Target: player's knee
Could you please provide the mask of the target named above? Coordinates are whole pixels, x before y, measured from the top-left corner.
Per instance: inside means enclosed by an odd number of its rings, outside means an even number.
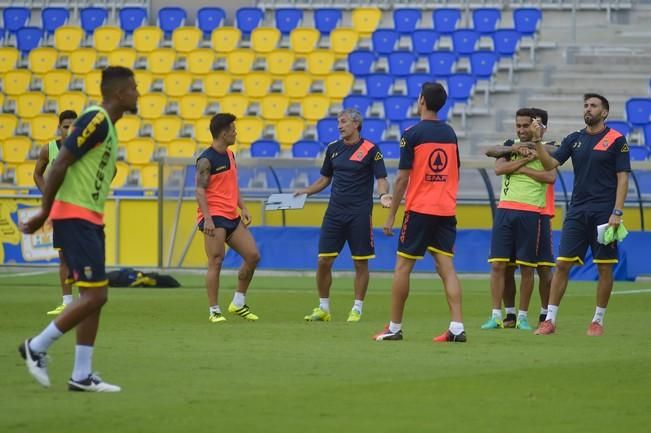
[[[368,271],[368,261],[366,260],[353,260],[356,273],[357,272],[363,272]]]
[[[251,266],[257,266],[257,265],[261,259],[260,253],[256,250],[255,252],[247,254],[245,258],[244,259],[245,262]]]
[[[222,264],[224,259],[224,255],[222,254],[217,254],[219,255],[214,255],[210,257],[209,264],[210,267],[216,269],[221,269]]]
[[[334,259],[335,258],[329,257],[324,257],[322,256],[318,258],[318,267],[322,269],[330,269],[332,266]]]
[[[108,294],[106,288],[102,289],[89,289],[88,294],[91,296],[85,296],[85,301],[94,309],[99,309],[103,307],[108,301]]]
[[[564,261],[560,260],[558,261],[557,262],[557,267],[556,265],[557,272],[565,272],[565,273],[569,272],[572,266],[572,262]]]
[[[501,273],[505,273],[507,267],[507,263],[505,262],[499,261],[495,261],[491,263],[491,268],[493,272]]]

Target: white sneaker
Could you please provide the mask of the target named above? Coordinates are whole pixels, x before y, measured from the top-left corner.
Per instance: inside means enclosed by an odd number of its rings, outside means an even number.
[[[67,388],[71,391],[94,392],[120,392],[122,387],[107,383],[102,380],[97,373],[92,373],[85,379],[81,381],[76,381],[72,379],[68,380],[69,387]]]
[[[29,347],[29,343],[30,339],[27,339],[20,345],[18,349],[21,356],[25,361],[28,371],[36,380],[40,384],[45,387],[50,387],[50,381],[47,368],[47,357],[46,353],[37,353],[32,351]]]

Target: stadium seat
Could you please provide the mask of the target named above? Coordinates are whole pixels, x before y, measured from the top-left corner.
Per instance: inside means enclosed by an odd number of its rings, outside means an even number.
[[[67,8],[59,7],[44,7],[41,12],[41,19],[42,27],[45,33],[46,37],[52,36],[56,30],[58,28],[64,25],[66,25],[69,19],[69,13]]]
[[[314,23],[317,30],[323,35],[330,35],[331,32],[338,27],[339,23],[342,19],[342,11],[338,9],[332,8],[318,8],[314,10]]]
[[[203,88],[203,93],[207,96],[213,98],[220,98],[227,95],[230,91],[231,85],[233,79],[229,73],[223,72],[212,72],[202,78]]]
[[[176,61],[176,50],[169,48],[158,48],[147,55],[147,66],[149,71],[155,76],[162,76],[171,72]]]
[[[16,65],[20,55],[18,50],[14,48],[10,47],[0,47],[0,74],[3,74],[9,71],[16,69]]]
[[[376,60],[376,56],[373,52],[366,50],[356,50],[351,53],[348,57],[348,69],[354,76],[359,77],[364,77],[372,72],[373,65]]]
[[[61,94],[57,99],[57,111],[61,112],[65,110],[72,110],[79,114],[80,114],[87,105],[87,97],[85,93],[78,91],[72,92],[66,92]]]
[[[386,127],[386,122],[382,119],[364,119],[362,127],[362,137],[374,143],[377,143],[381,141]]]
[[[118,141],[121,143],[125,143],[136,139],[139,135],[141,124],[140,118],[135,115],[125,115],[115,124],[115,128],[118,136]]]
[[[260,106],[260,114],[263,119],[268,120],[279,120],[285,117],[289,106],[289,98],[286,96],[278,94],[273,94],[262,98]]]
[[[83,79],[84,83],[83,87],[85,92],[89,97],[94,98],[101,98],[101,91],[100,87],[101,79],[101,71],[97,70],[85,75]],[[148,91],[144,90],[139,84],[138,88],[139,92]],[[136,81],[138,84],[137,78],[136,74]]]
[[[232,74],[237,75],[246,75],[252,70],[253,66],[256,56],[254,52],[250,50],[245,50],[243,49],[230,52],[226,58],[226,70]]]
[[[295,59],[295,55],[293,51],[285,49],[279,49],[281,50],[276,50],[266,55],[266,68],[268,72],[275,76],[284,76],[290,73],[293,69]]]
[[[163,78],[163,87],[164,93],[170,97],[175,98],[187,95],[191,90],[191,86],[193,82],[193,77],[190,73],[182,71],[177,73],[176,71],[168,74]]]
[[[179,137],[182,125],[182,119],[176,116],[166,115],[152,120],[152,137],[156,143],[167,143]]]
[[[347,72],[335,72],[326,76],[324,80],[324,94],[332,99],[338,99],[340,100],[349,95],[354,83],[354,76]]]
[[[302,23],[303,17],[303,10],[296,8],[277,8],[274,13],[275,17],[275,26],[283,35],[287,36],[296,28]]]
[[[619,132],[623,135],[627,137],[630,135],[632,129],[630,125],[629,125],[627,121],[619,120],[608,120],[605,122],[606,126],[607,126]]]
[[[292,145],[292,158],[315,158],[319,156],[322,151],[322,147],[318,142],[314,141],[301,140],[296,142]]]
[[[302,139],[305,127],[303,119],[296,117],[286,117],[275,123],[274,132],[275,130],[275,138],[280,144],[282,148],[289,148],[294,143]]]
[[[226,15],[224,9],[217,7],[202,7],[197,11],[196,18],[196,25],[203,33],[205,39],[209,39],[215,29],[223,25]]]
[[[352,10],[351,20],[353,29],[363,37],[370,37],[376,30],[382,17],[382,11],[378,8],[357,8]]]
[[[140,186],[145,189],[157,189],[159,186],[159,169],[158,164],[146,164],[140,168],[139,173]]]
[[[461,10],[454,8],[440,8],[433,11],[432,20],[434,23],[434,30],[441,34],[450,34],[456,30],[457,25],[461,18]]]
[[[41,42],[43,35],[43,30],[37,27],[23,27],[18,29],[16,33],[16,42],[17,48],[21,53],[24,56],[28,55],[30,51],[39,46]]]
[[[57,134],[58,122],[58,116],[54,114],[40,114],[30,121],[30,138],[36,142],[36,143],[43,144],[55,138]]]
[[[448,84],[448,98],[454,102],[466,103],[472,95],[476,80],[471,74],[460,74],[453,74],[449,76],[447,80]]]
[[[163,31],[166,38],[170,38],[175,29],[185,25],[185,23],[187,16],[187,12],[182,7],[162,7],[158,13],[158,27]]]
[[[247,148],[254,142],[262,137],[265,125],[263,120],[258,117],[253,117],[245,116],[237,119],[236,125],[237,135],[237,142],[244,147]]]
[[[495,52],[501,57],[513,57],[517,51],[520,39],[520,33],[511,29],[502,29],[494,32],[493,37],[493,43]]]
[[[241,7],[236,12],[236,26],[244,35],[249,36],[252,31],[259,26],[262,21],[264,17],[264,13],[261,9],[252,7]]]
[[[14,137],[16,128],[18,125],[18,119],[15,115],[7,113],[0,113],[0,141],[6,140],[7,138]]]
[[[19,29],[26,27],[30,19],[31,15],[30,9],[26,7],[6,7],[3,11],[4,30],[11,34],[16,34]]]
[[[93,45],[96,50],[101,53],[109,53],[119,48],[122,37],[122,31],[119,27],[111,26],[103,26],[96,29],[93,36]]]
[[[57,50],[51,47],[37,47],[29,53],[28,60],[29,69],[36,75],[41,75],[56,68],[56,64],[58,59],[58,54]]]
[[[257,158],[255,157],[272,158],[277,157],[280,153],[280,146],[278,142],[271,140],[261,140],[255,142],[251,144],[250,153],[252,157]]]
[[[68,70],[64,69],[54,69],[44,75],[42,81],[42,87],[43,93],[48,96],[58,96],[68,91],[72,77],[72,73]]]
[[[410,74],[406,79],[407,91],[407,95],[411,98],[417,98],[420,96],[422,85],[426,82],[434,81],[434,77],[430,75],[426,74]]]
[[[647,159],[649,155],[649,151],[647,147],[645,146],[641,146],[629,145],[630,159],[632,161],[643,161]]]
[[[201,144],[211,143],[213,139],[210,130],[210,125],[211,117],[203,117],[194,121],[193,131],[195,140]]]
[[[496,30],[501,18],[501,11],[497,8],[478,8],[472,11],[473,29],[483,35],[486,34],[492,34]]]
[[[271,76],[269,74],[262,72],[255,72],[245,76],[243,79],[243,88],[242,93],[249,98],[261,98],[266,96],[270,93],[270,89],[272,82]]]
[[[125,161],[130,164],[137,165],[143,165],[149,163],[152,159],[155,146],[154,141],[149,138],[138,138],[136,139],[125,143]]]
[[[644,141],[645,145],[649,148],[651,148],[651,122],[643,127],[643,131]]]
[[[431,54],[434,50],[436,46],[437,42],[439,38],[439,34],[435,30],[422,29],[414,31],[411,35],[412,49],[416,54],[425,55]]]
[[[413,33],[419,25],[421,18],[421,10],[413,8],[399,8],[393,10],[393,16],[394,26],[395,30],[401,34],[407,35]]]
[[[366,94],[370,97],[376,99],[382,99],[388,96],[394,81],[392,76],[387,74],[370,74],[365,78],[366,86]]]
[[[196,151],[196,144],[193,139],[183,138],[177,138],[169,143],[167,146],[167,157],[178,158],[192,158]]]
[[[29,151],[32,145],[31,140],[27,137],[20,136],[16,137],[11,137],[2,141],[2,159],[8,164],[14,165],[15,164],[19,164],[23,162],[27,159]]]
[[[626,101],[626,118],[629,124],[636,128],[642,127],[651,122],[651,98],[631,98]]]
[[[470,64],[470,68],[469,72],[477,79],[487,80],[491,80],[496,70],[497,63],[499,58],[497,54],[491,51],[477,51],[470,54],[469,58]]]
[[[35,162],[31,161],[26,161],[16,166],[15,173],[15,180],[17,186],[33,186],[34,182],[33,178],[35,166]]]
[[[32,77],[30,71],[23,69],[18,69],[5,73],[2,79],[4,93],[9,96],[17,96],[23,94],[29,90]]]
[[[292,100],[298,102],[303,98],[309,94],[311,88],[312,82],[311,76],[308,73],[291,73],[284,77],[282,81],[283,85],[283,93]]]
[[[306,59],[307,67],[307,72],[314,75],[321,75],[321,76],[330,74],[332,70],[335,63],[335,55],[332,51],[326,50],[317,50],[307,55]]]
[[[399,51],[391,53],[388,57],[389,69],[389,73],[394,76],[401,77],[407,76],[411,74],[411,70],[416,60],[415,55],[410,52]]]
[[[468,56],[475,51],[480,37],[479,33],[472,30],[455,30],[452,34],[452,41],[453,51],[459,56]]]
[[[320,34],[317,30],[309,28],[296,28],[291,32],[289,37],[291,50],[295,53],[300,54],[307,54],[313,52],[317,47],[320,38]]]
[[[97,59],[97,52],[92,48],[80,48],[68,54],[68,69],[75,75],[84,75],[94,70]]]
[[[318,141],[324,145],[328,144],[339,139],[340,135],[338,128],[338,119],[335,117],[327,117],[329,118],[324,118],[318,121],[316,127],[317,133],[317,137]]]
[[[221,27],[216,29],[212,32],[211,39],[211,44],[213,49],[218,53],[230,53],[237,49],[241,38],[241,33],[239,29],[232,27]]]
[[[149,71],[143,70],[134,70],[134,76],[139,93],[144,94],[149,92],[151,88],[153,80],[153,76]]]
[[[111,189],[117,188],[121,188],[125,185],[130,172],[130,168],[126,162],[120,161],[116,161],[116,173],[111,183]]]
[[[137,52],[142,53],[149,53],[157,49],[163,37],[163,33],[160,28],[151,26],[143,26],[134,30],[133,35],[133,44]]]
[[[191,73],[195,75],[202,75],[210,73],[213,69],[213,65],[215,61],[215,53],[212,49],[204,48],[199,48],[189,52],[186,57],[186,69]]]
[[[378,146],[385,160],[386,159],[399,159],[400,155],[400,147],[398,141],[382,141],[377,143]]]
[[[394,96],[388,97],[384,100],[384,118],[392,122],[398,122],[407,119],[411,116],[411,109],[414,103],[412,98],[404,96]]]
[[[133,69],[137,59],[137,52],[132,48],[119,48],[109,53],[107,57],[108,63],[110,65],[127,67]]]
[[[87,7],[80,10],[80,20],[82,29],[85,31],[86,35],[90,36],[94,34],[95,29],[105,24],[108,18],[108,12],[106,9],[98,7]]]
[[[434,51],[429,57],[429,71],[430,75],[440,78],[446,78],[454,72],[457,57],[455,53],[447,51]]]
[[[187,26],[185,27],[179,27],[174,30],[172,34],[172,46],[178,53],[188,53],[198,48],[204,34],[198,28]]]
[[[54,37],[54,47],[59,51],[65,53],[69,53],[79,48],[84,37],[84,31],[80,27],[67,25],[59,27],[55,32]]]
[[[126,33],[124,34],[131,36],[135,30],[142,26],[147,22],[147,18],[148,14],[146,9],[141,7],[124,7],[119,9],[119,25],[121,29]]]
[[[401,35],[396,31],[389,29],[378,29],[373,33],[372,38],[372,43],[373,51],[378,54],[384,55],[392,53]]]
[[[541,20],[542,20],[542,10],[535,8],[519,8],[513,10],[513,19],[515,30],[524,36],[528,36],[533,37],[537,30]]]
[[[234,114],[235,116],[239,118],[244,116],[248,108],[249,102],[247,97],[240,95],[236,94],[232,94],[222,98],[219,102],[221,112],[225,112]]]
[[[251,48],[257,53],[269,53],[276,48],[281,38],[281,34],[278,29],[270,27],[257,27],[251,31]]]
[[[351,108],[355,109],[361,113],[362,117],[366,117],[366,115],[373,102],[372,98],[366,96],[360,95],[349,95],[344,98],[343,103],[343,108],[346,109]]]
[[[139,109],[139,115],[144,119],[150,119],[152,120],[162,116],[164,114],[167,102],[167,97],[160,93],[149,93],[141,96],[138,103]]]
[[[192,93],[181,97],[179,103],[179,114],[183,119],[190,120],[196,120],[202,118],[204,115],[208,106],[208,96],[202,93]]]
[[[345,28],[334,29],[330,34],[330,49],[339,57],[346,57],[351,52],[356,49],[359,38],[358,33],[353,30]]]
[[[303,118],[307,120],[312,122],[317,121],[325,117],[328,112],[330,108],[330,100],[328,97],[321,95],[313,94],[308,96],[304,99],[301,107],[302,109],[302,114]]]

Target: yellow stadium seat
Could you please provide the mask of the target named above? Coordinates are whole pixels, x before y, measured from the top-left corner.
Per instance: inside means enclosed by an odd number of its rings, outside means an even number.
[[[316,75],[326,75],[330,74],[333,68],[336,59],[335,55],[332,51],[324,50],[319,50],[311,53],[307,55],[307,72]]]
[[[261,98],[268,95],[272,81],[271,76],[265,73],[252,73],[247,75],[243,79],[243,94],[251,98]]]
[[[43,77],[43,92],[48,96],[58,96],[68,91],[72,75],[68,70],[62,69],[56,69],[46,73]]]
[[[227,56],[226,61],[226,69],[229,73],[237,75],[244,75],[248,74],[251,70],[255,59],[255,53],[250,50],[238,50],[230,52]]]
[[[97,53],[95,49],[91,48],[80,48],[69,54],[68,61],[68,68],[74,75],[84,75],[94,70],[97,59]]]
[[[186,69],[191,73],[196,75],[197,74],[201,75],[210,73],[212,71],[215,60],[215,52],[207,48],[203,48],[199,49],[196,49],[188,53],[186,60]]]
[[[150,72],[143,70],[134,70],[134,76],[137,86],[138,91],[142,94],[148,93],[151,88],[153,80],[153,76]]]
[[[119,27],[113,26],[102,26],[97,28],[96,28],[93,34],[93,46],[98,52],[106,54],[111,52],[119,48],[123,33]]]
[[[258,53],[268,53],[274,50],[280,41],[281,35],[280,31],[278,29],[269,27],[258,27],[251,32],[251,48]]]
[[[148,70],[155,75],[161,76],[172,71],[176,58],[176,52],[170,48],[162,48],[152,51],[147,57]]]
[[[335,72],[325,77],[324,84],[325,89],[324,94],[331,98],[338,99],[342,99],[350,94],[350,92],[354,83],[354,76],[347,72]]]
[[[211,35],[212,49],[218,53],[228,53],[234,51],[238,47],[241,37],[241,33],[239,29],[232,27],[221,27],[214,29]]]
[[[212,98],[219,98],[225,96],[229,93],[233,79],[227,72],[214,72],[202,77],[203,93]]]
[[[164,94],[160,93],[149,93],[141,96],[138,103],[140,116],[144,119],[155,119],[163,115],[166,107],[167,102],[167,98]]]
[[[163,77],[163,87],[165,94],[171,97],[178,97],[187,95],[190,91],[193,80],[192,74],[185,72],[172,72]]]
[[[147,164],[151,161],[155,146],[153,140],[149,138],[140,138],[130,141],[125,144],[125,149],[126,153],[125,157],[125,161],[130,164],[139,165]]]
[[[101,71],[96,70],[89,73],[84,76],[84,91],[89,97],[97,99],[97,98],[101,98],[101,86],[100,88],[101,80]]]
[[[364,37],[370,37],[377,28],[382,16],[382,11],[378,8],[357,8],[352,11],[352,25],[354,30]]]
[[[137,52],[142,53],[148,53],[153,51],[158,48],[159,44],[163,37],[163,33],[160,28],[152,26],[144,26],[136,29],[133,34],[133,44]]]
[[[69,53],[74,51],[79,48],[84,37],[84,32],[82,28],[77,26],[62,26],[56,29],[54,37],[54,46],[59,52]]]
[[[202,117],[194,122],[193,130],[195,140],[203,144],[211,143],[213,140],[210,130],[210,125],[211,117]]]
[[[45,101],[45,95],[40,92],[28,92],[16,97],[16,114],[20,117],[26,119],[30,119],[43,112],[43,109]]]
[[[229,95],[219,100],[220,108],[220,112],[225,113],[230,113],[234,115],[239,118],[244,116],[248,107],[249,103],[248,98],[244,96],[238,95]]]
[[[279,144],[284,148],[291,147],[292,144],[302,139],[305,126],[303,119],[295,117],[288,117],[275,123],[275,137]]]
[[[174,30],[172,36],[172,46],[177,52],[184,53],[188,53],[197,48],[198,48],[203,36],[202,31],[196,27],[186,26],[188,27],[180,27]]]
[[[54,114],[40,114],[30,121],[30,133],[31,139],[40,144],[48,142],[55,138],[57,134],[58,124],[58,116]]]
[[[141,124],[140,118],[135,115],[125,115],[117,122],[115,126],[117,133],[119,143],[125,143],[133,140],[138,137]]]
[[[237,138],[237,142],[246,147],[250,146],[250,144],[262,137],[264,130],[264,121],[257,117],[242,117],[236,121]]]
[[[152,127],[154,140],[158,143],[166,143],[170,142],[178,137],[182,126],[182,119],[176,116],[163,116],[153,120]]]
[[[300,100],[309,94],[312,83],[312,80],[310,75],[306,73],[294,73],[286,76],[283,80],[283,93],[291,99],[294,100]]]
[[[140,183],[141,187],[149,189],[158,188],[159,184],[159,169],[158,164],[149,164],[144,166],[140,170]]]
[[[284,118],[286,115],[287,110],[289,106],[289,99],[287,96],[277,95],[270,95],[263,98],[261,102],[261,115],[263,119],[270,120],[278,120]]]
[[[124,186],[127,180],[130,170],[129,165],[122,161],[116,161],[116,172],[111,184],[111,188],[120,188]]]
[[[79,114],[83,111],[87,104],[87,99],[86,94],[82,92],[77,91],[75,92],[68,92],[64,93],[57,98],[57,111],[72,110]]]
[[[17,186],[34,187],[34,182],[33,178],[35,166],[35,162],[26,161],[18,165],[15,170],[15,181]]]
[[[31,140],[27,137],[21,136],[4,139],[2,143],[2,159],[7,163],[12,165],[21,163],[26,160],[32,144]]]
[[[34,74],[41,75],[56,68],[56,65],[58,57],[58,53],[56,49],[49,47],[38,47],[29,52],[28,61],[29,68]]]
[[[201,93],[191,93],[180,98],[179,105],[179,114],[183,119],[194,120],[201,118],[206,111],[208,104],[208,97]]]
[[[28,91],[31,82],[32,76],[31,72],[27,70],[15,70],[5,73],[2,77],[3,91],[6,95],[13,96],[20,95]]]
[[[290,47],[295,53],[304,54],[310,53],[316,49],[320,38],[320,33],[318,30],[310,28],[295,28],[290,35]]]
[[[107,56],[108,66],[122,66],[127,67],[133,69],[137,59],[137,53],[134,49],[130,48],[118,48],[109,53]]]
[[[332,30],[330,37],[330,49],[340,58],[344,57],[356,49],[359,38],[359,36],[357,32],[351,29],[343,28]]]
[[[15,131],[18,124],[18,119],[15,115],[6,113],[0,113],[0,140],[4,140],[11,137],[15,137]]]
[[[292,71],[295,60],[295,55],[292,51],[284,49],[279,49],[267,54],[266,59],[266,64],[267,72],[277,76],[283,76],[288,74]]]
[[[189,158],[193,157],[196,151],[196,144],[193,139],[184,138],[180,138],[174,140],[168,144],[167,149],[167,157],[182,158]]]
[[[303,118],[309,121],[317,121],[327,116],[329,109],[330,104],[330,100],[328,97],[321,95],[310,95],[303,99],[302,104],[302,114]]]
[[[17,49],[10,47],[0,47],[0,73],[5,73],[13,70],[16,68],[16,64],[19,58],[19,53]]]

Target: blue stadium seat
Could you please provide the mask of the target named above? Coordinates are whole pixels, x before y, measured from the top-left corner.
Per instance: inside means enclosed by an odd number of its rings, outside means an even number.
[[[643,127],[644,142],[647,147],[651,149],[651,122]]]
[[[250,149],[251,157],[257,157],[272,158],[277,157],[280,153],[280,146],[278,142],[271,140],[260,140],[252,143]]]
[[[345,109],[349,108],[353,108],[358,110],[361,114],[364,117],[371,106],[373,102],[372,98],[366,96],[358,95],[350,95],[345,97],[343,101],[343,106]]]
[[[643,127],[651,121],[651,98],[630,98],[626,103],[626,117],[628,122],[634,127]]]
[[[631,132],[631,127],[627,121],[619,120],[609,120],[605,122],[607,126],[621,133],[623,135],[628,137]]]
[[[649,155],[648,147],[644,146],[639,146],[629,145],[630,159],[632,161],[643,161],[647,159]]]
[[[332,8],[317,8],[314,12],[314,23],[317,30],[319,30],[322,35],[328,35],[337,27],[339,23],[342,19],[342,11],[338,9]]]
[[[452,41],[453,49],[456,54],[460,56],[468,56],[475,51],[478,42],[480,37],[479,33],[472,30],[457,30],[452,33]]]
[[[108,12],[106,9],[98,7],[88,7],[80,9],[80,17],[81,25],[82,29],[86,32],[86,35],[92,35],[97,27],[99,27],[105,24],[108,18]]]
[[[400,156],[400,149],[398,141],[382,141],[377,144],[385,160],[386,159],[398,159]]]
[[[11,34],[16,34],[17,31],[27,25],[30,19],[31,15],[30,9],[25,7],[8,7],[3,10],[3,17],[4,27],[5,31]]]
[[[45,7],[41,13],[41,19],[44,32],[46,36],[53,35],[56,29],[65,24],[66,24],[69,18],[69,14],[68,9],[61,7]]]
[[[500,57],[513,57],[517,51],[521,34],[512,29],[504,29],[502,30],[497,30],[493,35],[494,50],[498,53]]]
[[[24,57],[33,49],[39,46],[43,36],[43,32],[41,28],[35,27],[23,27],[17,31],[16,36],[17,44],[17,48]]]
[[[439,78],[443,78],[447,77],[453,73],[457,59],[457,57],[455,53],[447,51],[436,51],[429,55],[429,69],[430,75],[435,76]]]
[[[295,158],[317,158],[323,149],[319,142],[313,141],[302,140],[297,142],[292,145],[292,156]]]
[[[247,189],[253,174],[253,170],[251,167],[247,167],[239,166],[238,169],[237,174],[238,186],[242,189]]]
[[[400,130],[401,134],[408,129],[413,126],[419,123],[420,119],[418,118],[409,118],[400,122]]]
[[[498,23],[501,19],[501,11],[496,8],[478,8],[473,11],[472,17],[474,30],[482,34],[492,34],[497,28]]]
[[[241,7],[236,12],[236,26],[244,35],[249,36],[252,31],[259,26],[262,21],[264,17],[264,13],[261,9],[252,7]]]
[[[399,33],[393,30],[387,29],[378,29],[373,33],[372,37],[372,41],[373,51],[378,54],[389,54],[393,52],[396,44],[400,37]]]
[[[365,78],[366,84],[366,95],[375,99],[382,99],[388,96],[392,85],[393,85],[394,78],[390,75],[386,74],[370,74]]]
[[[325,118],[317,121],[317,137],[319,142],[323,144],[328,144],[340,138],[338,127],[338,122],[337,118]]]
[[[525,36],[532,36],[536,33],[539,24],[542,18],[542,10],[535,8],[521,8],[513,10],[513,19],[515,30]]]
[[[414,98],[419,98],[420,94],[423,83],[430,81],[434,81],[433,77],[427,74],[413,74],[406,77],[407,92],[407,96]]]
[[[188,165],[186,168],[184,183],[185,188],[194,188],[195,186],[196,168],[194,165]],[[239,170],[238,170],[238,176],[239,174]]]
[[[419,23],[421,19],[421,12],[419,9],[409,8],[398,8],[400,9],[395,9],[393,13],[394,27],[396,31],[402,34],[410,34],[417,28]]]
[[[384,117],[391,122],[396,122],[405,120],[411,117],[411,108],[414,102],[412,98],[404,96],[394,96],[388,97],[384,100]]]
[[[462,74],[454,74],[449,76],[447,81],[448,83],[448,98],[455,102],[466,103],[472,95],[476,80],[472,75],[460,73]]]
[[[365,50],[357,50],[352,52],[348,56],[348,69],[350,73],[357,77],[363,77],[371,73],[371,70],[376,59],[375,53]]]
[[[172,36],[173,31],[179,27],[184,26],[187,18],[187,13],[184,8],[176,7],[162,7],[158,13],[158,25],[164,33],[166,38],[168,38]]]
[[[385,129],[386,129],[386,124],[385,120],[381,119],[364,119],[362,127],[362,137],[371,141],[375,143],[382,141],[382,137]]]
[[[457,23],[461,20],[461,10],[454,8],[442,8],[438,9],[434,9],[432,17],[434,24],[434,30],[441,34],[449,34],[456,30]]]
[[[279,8],[275,10],[275,24],[277,29],[284,35],[289,35],[291,32],[293,30],[300,25],[303,19],[303,12],[301,9],[293,8]]]
[[[411,74],[411,70],[416,60],[416,56],[410,52],[394,52],[388,55],[389,69],[389,73],[395,76],[407,76]]]
[[[135,29],[141,27],[147,20],[147,11],[145,8],[135,7],[127,7],[119,9],[119,22],[120,28],[124,31],[126,35],[132,35]]]
[[[437,42],[439,38],[439,34],[433,30],[420,29],[413,32],[411,36],[412,44],[412,50],[417,54],[421,54],[427,55],[433,52],[435,48]]]
[[[469,58],[470,62],[470,73],[475,76],[476,79],[490,80],[494,74],[498,60],[498,55],[491,51],[476,51],[471,54]]]
[[[217,7],[202,7],[197,11],[196,20],[196,25],[203,33],[205,38],[209,38],[215,28],[222,26],[225,20],[226,16],[224,9]]]

